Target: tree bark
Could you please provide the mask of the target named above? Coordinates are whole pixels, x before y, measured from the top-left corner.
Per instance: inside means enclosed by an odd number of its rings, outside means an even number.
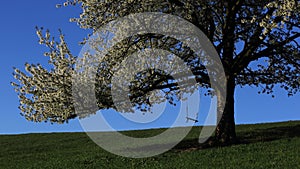
[[[233,144],[237,142],[235,127],[234,110],[234,102],[235,82],[235,78],[232,74],[231,76],[227,76],[227,83],[226,90],[227,88],[226,95],[226,100],[224,100],[225,104],[225,107],[219,106],[221,104],[218,104],[218,118],[219,122],[216,129],[215,137],[215,141],[220,144],[222,145],[226,145]],[[218,99],[219,103],[223,101]]]

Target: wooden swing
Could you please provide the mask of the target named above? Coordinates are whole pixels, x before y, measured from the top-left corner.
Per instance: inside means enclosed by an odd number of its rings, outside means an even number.
[[[196,123],[198,122],[197,118],[198,120],[198,113],[196,114],[196,118],[195,119],[190,117],[189,118],[188,108],[188,104],[186,107],[186,123],[190,122],[188,121],[192,121]]]

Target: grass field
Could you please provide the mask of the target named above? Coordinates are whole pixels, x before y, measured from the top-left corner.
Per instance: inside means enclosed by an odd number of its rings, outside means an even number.
[[[237,126],[237,134],[242,143],[226,147],[214,147],[202,149],[188,149],[196,145],[198,136],[200,131],[200,127],[194,127],[187,137],[173,149],[163,154],[149,158],[132,159],[114,155],[105,151],[92,142],[85,133],[60,133],[38,134],[10,135],[0,135],[0,142],[1,149],[0,156],[0,168],[23,168],[75,168],[124,169],[156,168],[159,169],[182,169],[189,168],[193,169],[210,168],[216,168],[267,169],[275,168],[282,169],[300,169],[300,121],[292,121],[288,122],[249,125],[241,125]],[[124,134],[139,137],[146,137],[154,135],[163,131],[165,129],[156,129],[154,130],[132,131],[123,132]]]

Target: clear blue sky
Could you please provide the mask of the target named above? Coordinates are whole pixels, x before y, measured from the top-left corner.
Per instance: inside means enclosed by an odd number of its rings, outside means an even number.
[[[81,29],[74,23],[69,23],[69,17],[78,16],[80,12],[79,8],[70,7],[57,9],[55,5],[62,2],[62,0],[29,0],[25,1],[19,0],[15,1],[2,1],[0,8],[1,24],[0,31],[1,43],[0,47],[1,51],[0,74],[1,81],[0,94],[1,113],[0,124],[0,134],[24,133],[41,132],[83,131],[77,119],[69,122],[69,124],[59,125],[52,125],[49,123],[35,123],[26,121],[19,113],[18,106],[18,98],[12,87],[10,86],[10,82],[15,80],[12,78],[13,67],[17,67],[23,69],[25,62],[34,63],[40,63],[43,65],[47,65],[47,58],[42,55],[48,49],[38,44],[38,39],[35,33],[35,26],[42,26],[49,30],[57,36],[58,30],[60,27],[66,36],[66,39],[75,55],[80,51],[81,47],[76,44],[86,36],[87,32]],[[237,87],[235,104],[236,112],[236,121],[238,124],[245,123],[253,123],[270,122],[292,120],[300,120],[300,94],[288,98],[286,92],[280,89],[275,92],[277,96],[273,99],[268,95],[257,95],[258,89],[247,87],[241,89]],[[129,129],[141,127],[140,125],[129,124],[125,122],[121,124],[118,120],[123,120],[115,114],[110,117],[117,129]],[[171,112],[167,112],[155,123],[151,123],[142,127],[154,127],[167,126],[164,124],[174,118],[169,116]]]

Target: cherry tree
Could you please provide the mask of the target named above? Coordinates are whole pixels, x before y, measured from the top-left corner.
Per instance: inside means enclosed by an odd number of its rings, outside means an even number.
[[[300,83],[300,50],[299,39],[300,35],[299,12],[299,2],[295,0],[245,0],[230,1],[222,0],[158,0],[154,1],[148,0],[128,0],[122,1],[104,0],[76,0],[64,2],[63,6],[78,5],[83,9],[78,18],[71,18],[70,20],[77,23],[82,29],[90,29],[95,32],[102,26],[110,22],[133,13],[154,12],[160,12],[175,15],[185,19],[193,24],[203,32],[211,42],[218,54],[225,72],[226,80],[226,98],[217,97],[220,103],[224,102],[225,108],[217,110],[221,113],[215,136],[216,141],[228,144],[236,142],[234,100],[236,86],[253,86],[258,87],[260,93],[273,94],[274,87],[279,86],[287,91],[288,96],[295,94],[299,91]],[[78,116],[75,112],[72,91],[72,75],[75,71],[75,64],[79,57],[72,54],[65,41],[62,32],[58,41],[51,37],[49,32],[36,28],[40,44],[45,45],[50,49],[44,55],[49,57],[49,63],[53,67],[50,71],[39,64],[25,64],[26,73],[15,67],[14,77],[18,81],[12,83],[19,96],[21,113],[28,120],[38,122],[47,121],[63,123]],[[139,50],[149,48],[159,48],[168,50],[181,58],[190,68],[196,81],[201,87],[206,88],[210,96],[215,94],[209,91],[210,85],[208,73],[196,52],[185,46],[180,41],[161,34],[149,34],[132,36],[122,41],[110,49],[97,73],[97,78],[95,82],[98,109],[104,109],[115,108],[111,94],[111,79],[113,66],[120,62],[129,55]],[[180,88],[171,76],[155,70],[149,70],[140,73],[130,85],[130,98],[133,104],[146,112],[151,105],[148,100],[147,93],[158,89],[165,92],[165,97],[157,102],[168,100],[173,105],[175,99],[181,99],[179,92]]]

